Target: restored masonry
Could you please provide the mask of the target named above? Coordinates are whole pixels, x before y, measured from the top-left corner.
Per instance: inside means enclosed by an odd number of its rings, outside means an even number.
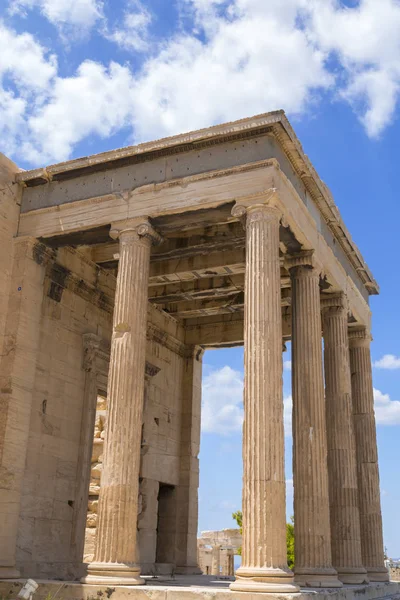
[[[390,584],[384,560],[370,353],[371,319],[369,296],[380,290],[347,230],[330,193],[311,165],[282,110],[232,123],[30,171],[22,171],[1,154],[0,160],[0,526],[0,594],[16,594],[9,581],[27,577],[75,582],[64,586],[59,598],[89,598],[110,586],[121,595],[152,590],[150,576],[174,577],[174,596],[166,585],[163,598],[186,594],[185,581],[198,596],[216,573],[232,576],[234,547],[212,535],[209,550],[202,553],[203,577],[198,563],[197,532],[202,357],[205,349],[245,345],[243,524],[242,564],[231,584],[212,592],[215,597],[248,594],[299,594],[301,588],[319,588],[319,594],[353,598],[351,584],[362,586],[364,597],[372,599],[400,594],[397,584]],[[295,573],[286,564],[284,449],[282,385],[282,343],[292,340],[295,545]]]

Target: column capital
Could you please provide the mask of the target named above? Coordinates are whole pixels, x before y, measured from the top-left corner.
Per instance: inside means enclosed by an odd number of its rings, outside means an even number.
[[[249,221],[256,221],[264,219],[268,215],[281,216],[282,212],[279,206],[279,196],[276,188],[271,188],[260,193],[241,199],[237,201],[231,212],[232,216],[240,219],[244,227]]]
[[[347,296],[342,292],[337,293],[323,295],[321,298],[321,310],[324,314],[324,316],[330,315],[334,315],[348,310],[348,303]]]
[[[147,217],[141,217],[139,218],[131,219],[112,223],[110,231],[110,236],[114,239],[125,239],[129,236],[140,239],[140,238],[149,239],[152,245],[160,245],[163,241],[162,237],[152,225]]]
[[[306,267],[301,271],[308,272],[305,270],[311,270],[320,274],[322,270],[322,267],[317,260],[315,256],[315,252],[312,248],[312,250],[305,250],[295,254],[285,257],[285,267],[292,273],[293,270],[303,267]]]
[[[349,344],[351,348],[358,347],[369,347],[372,340],[372,336],[368,330],[365,326],[361,325],[361,326],[350,327],[348,330],[348,334]]]

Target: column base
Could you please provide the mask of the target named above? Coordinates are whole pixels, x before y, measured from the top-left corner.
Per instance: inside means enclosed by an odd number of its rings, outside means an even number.
[[[88,574],[80,579],[82,583],[101,585],[121,585],[128,586],[145,584],[145,580],[140,577],[140,566],[132,565],[113,563],[92,563],[88,565]]]
[[[335,569],[331,568],[322,569],[300,568],[296,569],[295,566],[294,575],[294,580],[300,587],[321,588],[339,588],[343,586],[343,583],[338,579],[338,575]]]
[[[17,579],[21,578],[21,574],[19,570],[14,567],[12,567],[0,566],[0,579]]]
[[[388,570],[384,567],[366,567],[368,577],[370,582],[386,582],[390,581],[390,576]]]
[[[339,580],[344,584],[350,585],[369,584],[369,579],[367,571],[364,567],[350,567],[346,568],[342,567],[338,567],[336,568]]]
[[[295,593],[299,592],[299,586],[294,583],[293,578],[293,573],[289,570],[285,570],[277,568],[261,568],[241,567],[236,572],[236,580],[229,586],[232,591],[246,592],[277,593]]]

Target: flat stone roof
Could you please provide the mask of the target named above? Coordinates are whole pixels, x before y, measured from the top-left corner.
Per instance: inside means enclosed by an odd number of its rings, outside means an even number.
[[[52,180],[62,181],[94,172],[114,169],[128,164],[148,161],[160,156],[193,150],[198,145],[208,144],[212,145],[265,133],[272,133],[282,147],[295,172],[320,210],[328,226],[339,243],[370,294],[379,294],[379,287],[345,225],[338,209],[328,188],[320,178],[303,149],[283,110],[278,110],[248,118],[158,140],[140,144],[72,160],[32,170],[17,172],[16,181],[25,186],[43,185]]]

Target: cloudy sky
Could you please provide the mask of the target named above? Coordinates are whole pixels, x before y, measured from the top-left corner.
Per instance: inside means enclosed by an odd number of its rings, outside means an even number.
[[[400,556],[399,498],[400,372],[398,249],[400,212],[397,200],[399,146],[400,44],[400,2],[396,0],[142,0],[0,0],[0,149],[22,168],[30,168],[284,107],[314,165],[331,189],[347,225],[380,284],[382,295],[371,302],[374,313],[373,360],[386,546],[392,556]],[[241,349],[227,351],[209,352],[205,354],[200,519],[201,530],[231,526],[230,513],[241,505],[241,444],[243,357]],[[285,356],[285,402],[289,514],[292,495],[290,416],[290,356]]]

